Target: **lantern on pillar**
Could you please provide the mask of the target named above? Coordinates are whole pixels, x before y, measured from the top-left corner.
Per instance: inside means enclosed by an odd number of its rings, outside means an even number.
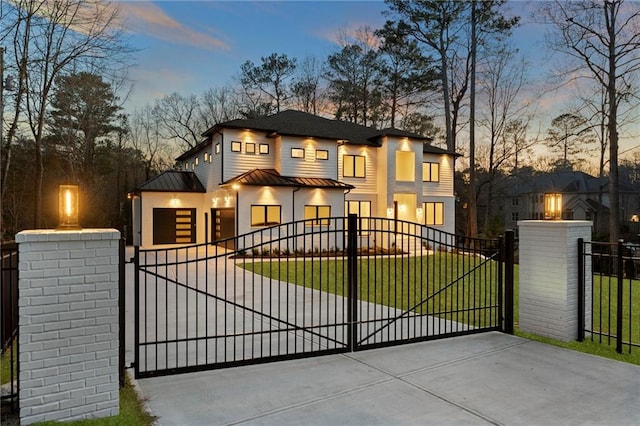
[[[56,229],[61,230],[76,230],[81,229],[79,222],[79,194],[78,185],[60,185],[58,199],[59,224]]]

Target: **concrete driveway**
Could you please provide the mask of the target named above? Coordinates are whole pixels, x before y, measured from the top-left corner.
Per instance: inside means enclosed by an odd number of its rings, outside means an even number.
[[[559,348],[496,332],[486,333],[368,351],[138,380],[139,387],[148,399],[148,407],[162,425],[222,425],[245,424],[268,425],[414,425],[437,424],[573,425],[593,424],[604,425],[640,424],[640,367]]]

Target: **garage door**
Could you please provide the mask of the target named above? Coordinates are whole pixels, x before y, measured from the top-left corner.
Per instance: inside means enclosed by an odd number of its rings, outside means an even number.
[[[187,244],[196,242],[196,209],[182,208],[178,209],[170,208],[153,208],[153,244]]]

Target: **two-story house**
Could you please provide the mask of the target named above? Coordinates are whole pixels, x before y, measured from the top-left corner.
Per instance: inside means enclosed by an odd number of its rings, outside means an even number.
[[[133,193],[133,222],[134,244],[144,245],[200,243],[244,234],[256,229],[306,219],[323,223],[323,218],[344,216],[353,212],[362,217],[382,217],[406,220],[453,233],[455,229],[455,201],[453,185],[455,153],[432,146],[429,138],[395,129],[380,130],[342,121],[328,119],[297,111],[288,110],[267,117],[234,120],[218,124],[203,133],[204,141],[177,158],[178,170],[164,172],[139,186]]]

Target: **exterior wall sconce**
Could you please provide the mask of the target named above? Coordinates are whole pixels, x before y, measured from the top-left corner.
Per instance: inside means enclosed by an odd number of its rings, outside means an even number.
[[[423,210],[421,207],[417,207],[419,208],[416,208],[416,218],[419,223],[422,223],[423,221]]]
[[[630,221],[632,222],[636,222],[636,223],[640,222],[640,216],[637,214],[635,214],[631,216]]]
[[[59,217],[59,225],[55,228],[58,230],[77,230],[82,229],[79,223],[79,194],[78,185],[59,185],[59,201],[58,205]]]
[[[180,203],[180,201],[177,195],[175,194],[174,193],[172,198],[171,198],[169,203],[171,207],[179,207]]]
[[[394,209],[392,208],[387,208],[386,212],[387,216],[388,219],[394,218]]]
[[[233,184],[232,185],[232,189],[236,191],[240,189],[240,185],[236,183],[235,183]]]
[[[545,210],[544,214],[546,220],[560,220],[562,216],[562,194],[558,193],[549,193],[544,195],[544,202]]]

